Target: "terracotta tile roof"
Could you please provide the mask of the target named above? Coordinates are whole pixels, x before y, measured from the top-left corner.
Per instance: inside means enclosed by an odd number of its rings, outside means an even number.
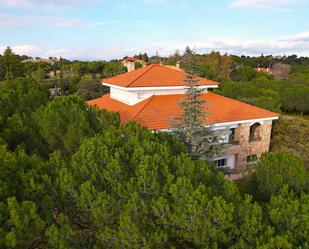
[[[271,74],[271,72],[272,74],[271,69],[267,68],[256,68],[254,69],[258,72],[261,72]]]
[[[124,60],[127,61],[135,62],[137,60],[133,57],[129,57]]]
[[[158,64],[154,64],[135,70],[131,72],[125,73],[109,78],[102,80],[102,83],[106,83],[119,86],[126,87],[145,87],[180,86],[184,86],[185,84],[184,80],[186,75],[186,73],[182,71],[173,68]],[[198,77],[200,85],[217,85],[220,83]]]
[[[100,108],[115,112],[119,112],[122,122],[126,122],[130,120],[135,120],[144,126],[146,126],[150,129],[154,130],[171,128],[171,120],[177,117],[181,114],[181,109],[178,104],[181,99],[186,96],[182,94],[175,94],[173,95],[163,95],[157,96],[155,95],[135,105],[130,106],[116,100],[111,99],[109,95],[105,95],[98,99],[92,100],[87,103],[91,106],[96,105]],[[274,118],[280,116],[276,113],[269,111],[241,102],[231,99],[210,92],[202,95],[202,98],[207,101],[206,105],[208,108],[207,112],[209,113],[208,119],[205,120],[205,124],[210,124],[257,119],[266,118]]]

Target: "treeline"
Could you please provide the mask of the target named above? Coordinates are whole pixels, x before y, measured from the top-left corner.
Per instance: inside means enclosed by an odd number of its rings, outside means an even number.
[[[174,65],[179,61],[182,68],[186,69],[186,60],[193,57],[195,61],[195,73],[200,76],[220,82],[218,93],[222,95],[246,102],[266,109],[280,113],[291,112],[296,112],[302,115],[309,112],[309,58],[305,57],[298,58],[296,55],[279,57],[267,56],[254,57],[229,55],[222,55],[218,52],[212,52],[209,54],[196,54],[188,47],[182,56],[178,52],[167,58],[160,58],[165,64]],[[254,68],[259,67],[270,67],[276,65],[276,70],[283,71],[282,74],[287,76],[285,80],[275,80],[273,75],[265,72],[259,72]],[[288,64],[292,67],[282,67],[280,63]]]
[[[108,62],[102,61],[93,61],[89,62],[77,61],[71,61],[61,58],[60,59],[54,58],[48,62],[43,61],[39,58],[33,61],[30,57],[17,55],[8,47],[0,58],[0,84],[18,77],[23,77],[29,79],[33,79],[39,82],[53,92],[52,97],[60,95],[72,95],[72,94],[80,96],[87,100],[100,97],[104,93],[105,93],[109,90],[101,85],[100,79],[104,77],[110,77],[125,72],[126,68],[122,66],[121,61],[112,61]]]
[[[98,76],[101,78],[106,77],[110,77],[117,74],[125,72],[126,68],[122,66],[121,61],[115,60],[109,62],[103,61],[71,61],[61,58],[60,59],[54,58],[48,62],[44,62],[47,61],[36,57],[33,61],[31,57],[25,56],[20,56],[15,54],[10,47],[7,47],[2,56],[0,54],[0,82],[6,80],[18,77],[31,77],[37,80],[41,80],[46,79],[53,77],[58,77],[62,76],[81,77],[87,75],[91,75],[94,79]]]
[[[303,164],[297,157],[285,152],[271,153],[262,157],[256,171],[238,184],[240,192],[234,182],[225,181],[223,174],[198,160],[193,161],[182,144],[173,135],[166,133],[154,133],[132,122],[122,125],[117,114],[88,107],[83,99],[77,96],[61,96],[50,100],[47,86],[29,78],[19,78],[7,81],[0,86],[0,248],[84,248],[254,248],[309,248],[308,235],[309,228],[308,211],[309,207],[308,176]]]
[[[150,58],[146,53],[133,56],[139,60],[143,60],[148,63],[161,63],[175,66],[177,62],[186,71],[187,60],[193,58],[195,66],[194,73],[202,77],[221,82],[218,92],[219,94],[236,99],[273,111],[280,113],[298,113],[301,115],[309,113],[309,58],[305,57],[298,57],[295,55],[278,57],[262,55],[258,57],[227,55],[222,55],[218,52],[212,52],[208,54],[195,54],[188,46],[182,55],[178,52],[168,57],[162,57],[157,54]],[[20,62],[28,57],[15,55],[9,47],[0,58],[0,82],[11,79],[15,77],[25,77],[32,78],[40,82],[44,82],[49,88],[60,87],[62,95],[76,94],[87,99],[97,98],[107,91],[99,84],[99,79],[113,76],[125,72],[126,68],[122,64],[120,60],[116,60],[108,62],[102,61],[92,61],[88,62],[80,61],[70,61],[63,59],[58,60],[51,64],[43,62]],[[285,80],[275,80],[272,74],[256,71],[254,67],[270,67],[275,65],[279,66],[279,71],[287,71],[282,74],[287,76]],[[290,66],[280,68],[281,63],[287,64]],[[141,63],[136,63],[136,68],[141,67]]]

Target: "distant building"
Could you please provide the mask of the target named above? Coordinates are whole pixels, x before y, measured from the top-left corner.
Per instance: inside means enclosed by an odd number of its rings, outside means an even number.
[[[60,62],[58,61],[60,60],[55,57],[49,57],[48,59],[36,57],[35,58],[27,59],[22,61],[22,63],[31,62],[35,63],[42,62],[48,63],[53,65],[56,62]]]
[[[139,63],[143,66],[141,67],[145,67],[147,64],[144,60],[140,60],[136,59],[133,57],[127,57],[129,58],[125,58],[122,62],[122,65],[126,67],[127,67],[129,73],[130,72],[135,70],[135,63]]]
[[[289,77],[288,76],[291,69],[291,66],[288,64],[276,63],[270,68],[258,67],[254,69],[258,72],[261,72],[269,74],[274,76],[274,79],[279,80],[285,80]]]
[[[176,68],[167,67],[160,64],[153,64],[145,67],[102,80],[103,85],[110,87],[110,94],[104,95],[100,98],[89,101],[89,105],[119,113],[122,122],[126,123],[130,120],[134,120],[154,131],[170,131],[172,128],[170,121],[182,114],[182,110],[179,106],[179,101],[185,97],[187,87],[184,81],[186,76],[186,73]],[[209,116],[204,122],[205,126],[209,125],[213,129],[222,131],[223,133],[221,140],[225,147],[224,154],[220,155],[213,159],[216,165],[220,168],[233,172],[241,171],[247,163],[258,158],[269,149],[272,125],[272,121],[278,118],[278,114],[238,101],[215,94],[209,91],[210,89],[217,88],[219,83],[198,77],[199,82],[199,87],[204,90],[202,97],[207,104]]]
[[[261,72],[265,73],[272,74],[271,69],[270,68],[258,67],[254,69],[258,72]]]
[[[291,68],[292,67],[288,64],[277,63],[272,66],[271,71],[274,76],[275,79],[278,80],[284,80],[288,79],[288,76],[290,72]]]

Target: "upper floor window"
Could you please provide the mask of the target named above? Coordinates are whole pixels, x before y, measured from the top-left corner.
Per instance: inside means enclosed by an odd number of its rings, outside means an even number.
[[[231,128],[229,131],[229,142],[231,142],[235,141],[235,128]]]
[[[214,161],[216,166],[219,167],[227,167],[228,165],[227,166],[228,160],[227,158],[222,158],[224,159],[219,159]]]
[[[260,141],[261,139],[261,134],[260,136],[261,128],[261,124],[259,123],[254,123],[254,124],[250,126],[249,142],[256,141]]]

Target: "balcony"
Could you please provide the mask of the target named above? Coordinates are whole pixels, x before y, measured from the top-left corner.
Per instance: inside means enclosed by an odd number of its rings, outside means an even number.
[[[257,136],[251,137],[250,135],[249,141],[250,143],[255,142],[257,142],[262,140],[262,137],[261,136]]]
[[[239,145],[240,143],[241,142],[236,140],[235,140],[228,141],[228,144],[231,145]]]
[[[232,174],[236,174],[240,172],[235,168],[227,167],[221,167],[216,169],[218,169],[218,171],[220,171],[225,174],[229,175]]]

